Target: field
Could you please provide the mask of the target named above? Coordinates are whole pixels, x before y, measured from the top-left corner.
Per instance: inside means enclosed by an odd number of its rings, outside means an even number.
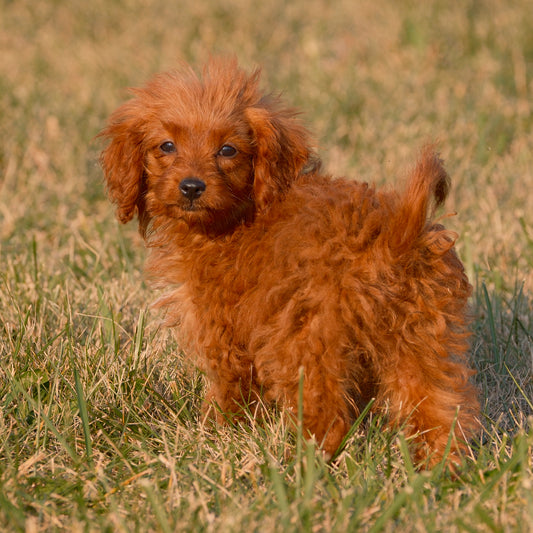
[[[533,532],[533,17],[530,0],[467,0],[463,2],[392,0],[222,1],[96,0],[89,2],[61,0],[0,0],[0,425],[0,531],[284,531],[455,531]],[[333,173],[382,184],[400,180],[422,144],[436,139],[453,182],[445,223],[460,234],[457,248],[474,286],[472,357],[483,410],[484,433],[475,440],[458,477],[438,469],[428,472],[413,469],[402,434],[383,431],[383,420],[373,416],[357,427],[337,462],[327,465],[313,447],[290,433],[284,415],[273,412],[266,424],[233,428],[208,428],[198,418],[204,383],[149,306],[155,295],[143,282],[144,249],[134,224],[120,227],[106,198],[98,157],[103,145],[96,137],[112,110],[129,96],[125,88],[142,84],[151,74],[186,61],[198,67],[212,54],[235,54],[244,67],[263,66],[262,84],[304,111],[304,119],[314,132],[325,167]]]

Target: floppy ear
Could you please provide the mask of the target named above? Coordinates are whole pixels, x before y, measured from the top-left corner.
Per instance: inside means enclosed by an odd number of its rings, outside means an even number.
[[[132,219],[137,210],[141,234],[146,229],[144,197],[145,190],[144,171],[143,125],[137,101],[133,100],[121,106],[111,115],[108,127],[99,134],[111,141],[102,153],[100,160],[103,168],[106,181],[108,194],[112,202],[117,205],[116,216],[124,224]]]
[[[255,145],[254,166],[254,199],[258,208],[263,209],[277,196],[287,190],[304,168],[313,158],[313,153],[310,147],[309,132],[295,119],[295,113],[289,110],[276,110],[271,106],[267,105],[263,107],[250,107],[245,110],[254,138]]]

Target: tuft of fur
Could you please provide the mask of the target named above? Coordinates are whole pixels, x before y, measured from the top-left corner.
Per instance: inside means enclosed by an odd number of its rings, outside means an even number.
[[[220,421],[241,415],[244,404],[275,403],[294,413],[297,409],[300,368],[303,372],[303,413],[306,432],[317,439],[328,456],[334,455],[355,418],[373,397],[373,409],[387,411],[391,425],[401,425],[413,439],[416,458],[433,464],[442,458],[451,433],[453,461],[477,427],[478,404],[467,359],[469,330],[467,301],[472,289],[454,249],[455,235],[432,220],[436,209],[446,200],[450,180],[432,146],[424,147],[402,193],[323,174],[308,131],[279,98],[259,92],[259,70],[248,75],[232,60],[212,59],[200,78],[190,69],[158,75],[113,114],[103,134],[110,142],[101,156],[109,195],[121,223],[138,216],[140,230],[150,251],[146,271],[154,286],[163,292],[156,305],[164,310],[166,325],[175,328],[185,350],[206,374],[209,383],[204,410]],[[194,195],[185,189],[195,186]]]

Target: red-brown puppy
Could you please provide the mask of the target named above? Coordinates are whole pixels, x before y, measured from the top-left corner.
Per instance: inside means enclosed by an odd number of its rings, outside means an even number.
[[[477,426],[478,405],[466,359],[468,331],[466,313],[471,288],[453,248],[455,235],[430,219],[446,197],[450,182],[439,158],[429,147],[423,151],[402,193],[376,189],[368,184],[325,175],[312,149],[308,132],[276,97],[262,95],[258,87],[259,71],[247,76],[233,61],[211,60],[200,78],[189,70],[158,75],[113,114],[103,135],[111,141],[101,156],[109,193],[122,223],[136,216],[150,252],[147,269],[156,286],[166,291],[156,304],[166,309],[166,324],[177,328],[185,350],[207,374],[209,386],[205,405],[220,419],[237,415],[260,398],[297,411],[300,369],[303,369],[303,421],[307,434],[315,437],[329,457],[334,454],[359,411],[374,397],[374,410],[386,410],[392,425],[403,425],[416,442],[415,452],[418,459],[430,458],[429,465],[441,459],[451,434],[453,457]]]

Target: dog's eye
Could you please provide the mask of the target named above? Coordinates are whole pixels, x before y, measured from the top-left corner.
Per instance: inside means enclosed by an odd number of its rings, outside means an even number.
[[[237,150],[234,146],[230,145],[226,145],[222,146],[218,153],[218,155],[229,158],[233,157],[237,154]]]
[[[173,142],[169,141],[167,141],[163,143],[160,145],[161,152],[162,151],[166,153],[172,153],[176,152],[176,147]]]

